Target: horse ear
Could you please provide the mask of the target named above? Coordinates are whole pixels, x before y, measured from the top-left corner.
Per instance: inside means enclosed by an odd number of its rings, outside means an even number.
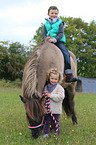
[[[26,99],[24,97],[20,96],[19,96],[22,102],[25,103],[26,103]]]

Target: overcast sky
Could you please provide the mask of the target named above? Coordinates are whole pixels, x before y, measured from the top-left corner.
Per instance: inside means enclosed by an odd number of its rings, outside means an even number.
[[[28,44],[35,34],[35,31],[40,27],[41,23],[43,23],[45,22],[44,18],[48,17],[47,14],[48,8],[53,5],[57,6],[59,10],[59,16],[72,17],[78,18],[79,17],[86,22],[90,23],[93,19],[94,20],[96,21],[96,1],[94,0],[89,1],[87,0],[0,0],[0,41],[4,41],[9,40],[12,42],[16,42],[17,41],[21,43],[22,44]]]

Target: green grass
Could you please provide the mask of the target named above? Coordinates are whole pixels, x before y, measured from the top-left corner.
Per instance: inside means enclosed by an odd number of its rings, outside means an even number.
[[[26,121],[24,105],[23,104],[18,96],[22,94],[21,89],[13,88],[7,88],[1,87],[0,90],[0,145],[47,145],[92,145],[96,145],[96,94],[86,93],[76,93],[75,98],[75,108],[79,125],[77,126],[73,126],[72,123],[71,118],[66,118],[68,117],[64,114],[61,115],[60,122],[60,127],[61,135],[59,136],[51,136],[51,134],[49,138],[43,138],[42,134],[37,140],[31,139],[31,133],[27,126],[27,122]]]

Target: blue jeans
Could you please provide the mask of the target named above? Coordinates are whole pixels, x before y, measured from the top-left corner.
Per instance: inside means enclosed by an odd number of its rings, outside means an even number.
[[[54,43],[61,51],[63,53],[65,65],[65,74],[72,74],[71,68],[70,55],[68,51],[63,42],[59,41],[60,42]]]

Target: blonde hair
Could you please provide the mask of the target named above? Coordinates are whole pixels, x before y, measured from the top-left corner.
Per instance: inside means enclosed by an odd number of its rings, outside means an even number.
[[[59,77],[58,82],[60,82],[62,80],[61,75],[61,73],[55,68],[51,68],[48,73],[48,79],[49,79],[51,74],[55,74],[55,75],[59,74]]]

